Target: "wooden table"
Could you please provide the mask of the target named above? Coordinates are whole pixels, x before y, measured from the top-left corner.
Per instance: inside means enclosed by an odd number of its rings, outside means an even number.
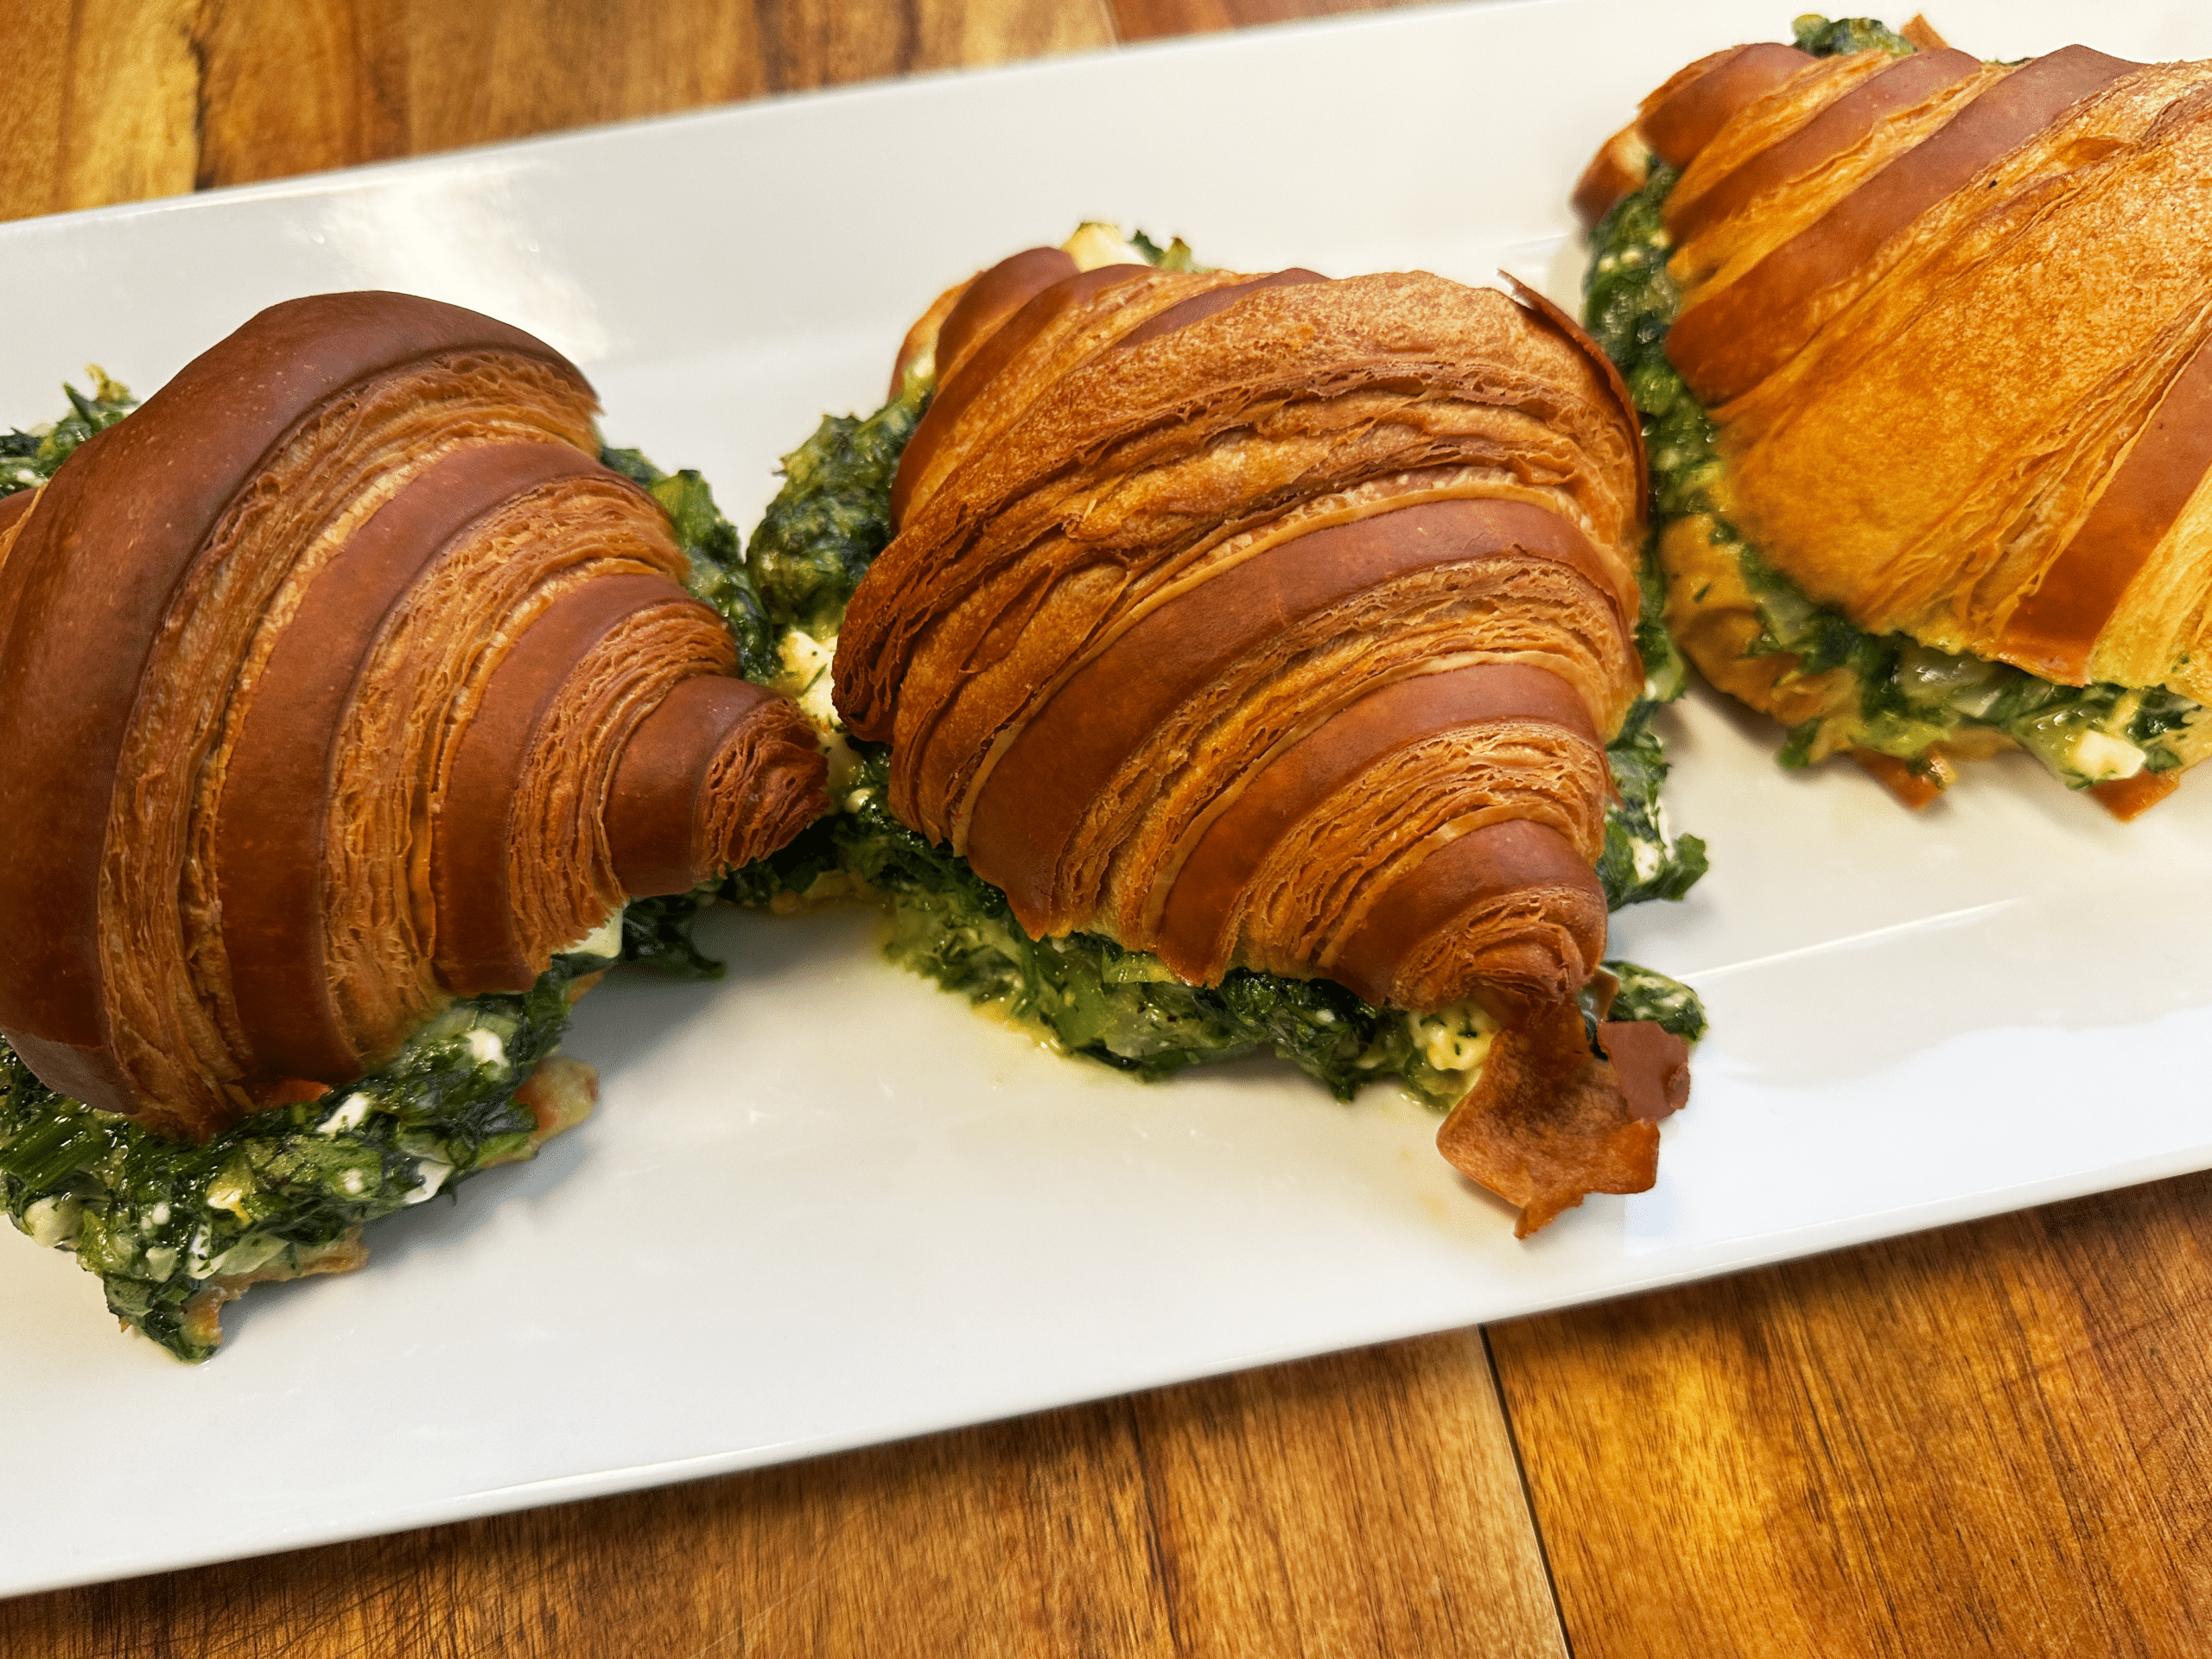
[[[714,1656],[1438,1655],[1720,1659],[1738,1656],[2212,1654],[2211,1177],[2193,1177],[1629,1300],[1318,1360],[766,1471],[447,1528],[0,1604],[0,1652],[10,1656]],[[730,0],[80,0],[36,10],[10,10],[8,98],[0,101],[0,213],[17,217],[231,183],[790,90],[1345,9],[1319,0],[805,0],[747,7]]]

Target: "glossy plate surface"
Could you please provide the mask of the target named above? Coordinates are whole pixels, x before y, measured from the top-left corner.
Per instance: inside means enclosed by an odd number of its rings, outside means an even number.
[[[586,1001],[568,1047],[602,1069],[601,1113],[539,1159],[378,1226],[365,1272],[257,1292],[228,1314],[232,1345],[196,1370],[116,1332],[73,1261],[0,1237],[0,1593],[137,1573],[740,1468],[1337,1347],[1546,1308],[2212,1164],[2212,780],[2123,828],[2019,759],[1974,768],[1953,798],[1915,819],[1850,767],[1791,777],[1771,764],[1772,732],[1697,700],[1670,715],[1675,820],[1710,840],[1714,873],[1688,902],[1619,918],[1614,950],[1690,978],[1712,1011],[1691,1107],[1669,1125],[1656,1192],[1588,1203],[1529,1243],[1433,1154],[1433,1120],[1392,1097],[1342,1109],[1282,1067],[1255,1063],[1153,1089],[1050,1056],[879,960],[867,915],[718,921],[730,975],[710,988],[616,982]],[[1551,0],[1332,23],[805,98],[377,169],[0,227],[0,273],[23,303],[0,346],[0,421],[50,419],[61,379],[92,358],[143,393],[264,303],[324,289],[399,287],[495,312],[574,353],[602,389],[611,439],[704,471],[748,529],[773,488],[770,468],[830,409],[873,407],[906,323],[947,282],[1091,216],[1185,236],[1211,264],[1351,271],[1412,264],[1480,282],[1502,264],[1572,295],[1565,194],[1586,158],[1653,85],[1707,49],[1786,32],[1791,5]],[[2212,54],[2212,17],[2191,0],[2130,5],[1950,0],[1938,21],[1958,45],[2011,58],[2074,39],[2139,59]]]

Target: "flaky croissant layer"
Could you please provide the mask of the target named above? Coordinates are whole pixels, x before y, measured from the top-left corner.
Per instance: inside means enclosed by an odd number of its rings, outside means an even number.
[[[51,1088],[169,1132],[202,1137],[257,1105],[352,1079],[387,1058],[450,996],[522,988],[630,896],[672,891],[778,846],[820,806],[822,762],[803,722],[783,702],[729,677],[734,648],[717,615],[683,590],[684,559],[657,503],[599,461],[592,391],[575,367],[530,334],[460,308],[394,294],[325,295],[272,308],[194,362],[130,419],[85,443],[44,489],[0,505],[0,802],[15,829],[0,855],[0,923],[20,944],[0,966],[0,1032]]]
[[[1863,51],[1822,58],[1777,45],[1738,48],[1694,63],[1646,100],[1639,130],[1656,155],[1681,171],[1664,209],[1681,305],[1668,355],[1718,420],[1728,473],[1723,511],[1775,567],[1864,628],[2008,664],[2061,684],[2168,688],[2202,704],[2212,696],[2212,250],[2202,230],[2212,205],[2212,63],[2134,64],[2078,46],[2016,64],[1986,63],[1922,33],[1917,52]]]
[[[1643,485],[1639,428],[1616,375],[1581,333],[1555,312],[1417,272],[1330,281],[1302,270],[1258,276],[1122,265],[1082,270],[1058,250],[1030,250],[949,296],[907,345],[911,359],[934,351],[936,397],[902,458],[893,502],[899,528],[847,610],[835,664],[836,707],[857,736],[892,744],[890,805],[905,823],[966,855],[1033,937],[1101,931],[1205,985],[1236,966],[1337,979],[1371,1002],[1427,1011],[1476,1000],[1505,1020],[1534,1076],[1592,1075],[1598,1109],[1548,1163],[1523,1133],[1459,1135],[1459,1162],[1522,1205],[1530,1226],[1586,1190],[1573,1149],[1614,1143],[1602,1179],[1649,1182],[1652,1122],[1625,1109],[1611,1067],[1588,1050],[1577,1001],[1603,952],[1606,904],[1593,870],[1610,785],[1603,747],[1642,687],[1632,633]],[[1653,1117],[1680,1100],[1655,1083]]]

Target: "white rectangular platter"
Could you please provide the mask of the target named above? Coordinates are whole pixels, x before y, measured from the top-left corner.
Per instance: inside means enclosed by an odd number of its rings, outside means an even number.
[[[569,1048],[601,1068],[601,1112],[540,1158],[376,1228],[365,1272],[257,1292],[230,1313],[231,1346],[196,1370],[118,1332],[69,1258],[0,1239],[0,1594],[247,1554],[755,1465],[1328,1349],[1522,1313],[2212,1165],[2212,783],[2123,828],[2023,761],[1978,767],[1951,799],[1912,817],[1849,767],[1788,776],[1771,763],[1772,734],[1697,698],[1669,715],[1675,821],[1708,837],[1714,872],[1685,904],[1624,912],[1613,950],[1689,977],[1710,1006],[1691,1108],[1669,1124],[1656,1191],[1588,1203],[1531,1241],[1433,1154],[1433,1119],[1389,1096],[1341,1108],[1282,1067],[1249,1063],[1153,1089],[1052,1057],[880,961],[867,915],[718,921],[730,974],[711,987],[617,980],[584,1003]],[[1505,264],[1570,296],[1566,192],[1587,155],[1661,79],[1708,48],[1787,34],[1792,4],[1551,0],[1404,14],[838,92],[336,175],[0,227],[0,270],[25,321],[0,335],[0,421],[48,419],[87,358],[145,392],[262,305],[308,291],[382,285],[463,302],[529,327],[578,358],[604,392],[610,438],[705,472],[748,530],[773,488],[771,467],[827,410],[873,407],[906,321],[949,281],[1090,217],[1186,236],[1208,262],[1248,269],[1425,267],[1476,282]],[[2212,17],[2194,0],[2081,7],[2044,0],[1952,0],[1936,21],[1970,50],[2011,58],[2075,39],[2138,59],[2212,54]]]

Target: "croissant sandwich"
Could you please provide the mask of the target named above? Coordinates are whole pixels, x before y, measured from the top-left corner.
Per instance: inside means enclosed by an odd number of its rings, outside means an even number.
[[[2212,250],[2202,231],[2212,194],[2212,63],[2133,64],[2080,46],[2017,63],[1989,63],[1948,47],[1920,19],[1897,35],[1867,20],[1799,19],[1796,43],[1743,46],[1694,62],[1655,92],[1584,175],[1576,206],[1598,226],[1587,318],[1628,374],[1649,423],[1670,628],[1713,683],[1789,725],[1788,763],[1847,750],[1915,804],[1948,785],[1959,760],[2020,746],[2125,819],[2161,799],[2212,746]]]
[[[1652,1020],[1606,1018],[1608,745],[1638,707],[1644,681],[1635,643],[1643,479],[1637,426],[1615,375],[1578,329],[1544,306],[1414,273],[1331,281],[1301,270],[1257,276],[1210,271],[1119,238],[1122,262],[1032,249],[946,295],[908,338],[887,415],[836,435],[842,451],[793,456],[792,485],[749,554],[770,607],[834,628],[834,705],[858,757],[849,810],[892,825],[840,830],[847,869],[911,899],[899,928],[929,972],[983,995],[977,961],[998,950],[1008,995],[1041,1010],[1065,1045],[1141,1071],[1187,1062],[1220,1029],[1215,1052],[1272,1046],[1333,1081],[1409,1071],[1377,1033],[1409,1020],[1421,1065],[1456,1071],[1440,1145],[1455,1165],[1519,1207],[1524,1233],[1590,1192],[1640,1192],[1653,1181],[1659,1121],[1687,1094],[1686,1042]],[[828,467],[859,467],[874,442],[888,537],[837,617],[800,530]],[[798,629],[785,651],[819,672]]]
[[[103,1271],[115,1309],[186,1353],[213,1346],[214,1309],[245,1281],[358,1263],[359,1219],[533,1146],[589,1104],[589,1071],[551,1056],[568,1000],[620,952],[611,920],[630,897],[678,892],[777,848],[821,809],[823,761],[809,727],[784,699],[732,676],[736,646],[721,615],[686,589],[693,570],[661,500],[601,461],[592,389],[574,365],[528,334],[458,308],[392,294],[345,294],[274,306],[188,365],[142,409],[85,439],[43,485],[0,500],[0,1031],[11,1052],[0,1161],[16,1219]]]

